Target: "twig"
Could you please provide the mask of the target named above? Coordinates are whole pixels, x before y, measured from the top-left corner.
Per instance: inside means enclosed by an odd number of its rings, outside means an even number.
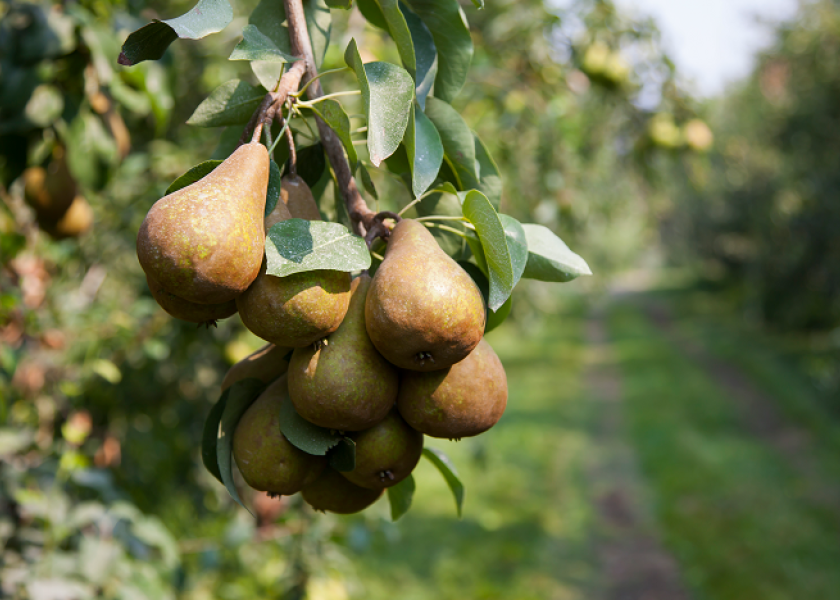
[[[295,62],[289,70],[284,73],[279,82],[276,91],[268,92],[257,110],[252,116],[243,132],[238,145],[246,143],[249,139],[258,140],[260,134],[253,135],[257,130],[261,131],[264,124],[269,123],[275,118],[278,110],[285,102],[290,93],[298,89],[306,68],[303,60]]]

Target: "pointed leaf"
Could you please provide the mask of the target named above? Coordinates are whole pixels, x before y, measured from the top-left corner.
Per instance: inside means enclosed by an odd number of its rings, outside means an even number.
[[[387,26],[387,30],[394,41],[403,64],[405,68],[413,78],[416,71],[416,59],[410,31],[405,18],[399,6],[399,0],[374,0],[379,7],[383,18]]]
[[[214,170],[217,166],[223,162],[222,160],[207,160],[193,167],[174,181],[166,190],[165,196],[194,183],[198,181]]]
[[[362,270],[370,267],[370,256],[364,239],[351,233],[343,224],[299,219],[291,219],[274,224],[269,231],[266,241],[267,274],[282,277],[296,273],[322,269],[344,271]]]
[[[424,457],[428,459],[439,471],[443,476],[453,494],[456,503],[457,513],[460,519],[462,512],[465,490],[454,465],[445,453],[439,450],[433,448],[425,447],[422,452]]]
[[[122,51],[118,59],[119,64],[130,66],[146,60],[156,60],[162,57],[169,45],[176,39],[199,39],[222,30],[230,23],[233,17],[233,10],[227,0],[200,0],[193,9],[181,16],[167,20],[155,20],[130,34],[122,46]]]
[[[411,505],[416,486],[413,476],[410,473],[407,477],[394,486],[387,488],[388,497],[390,505],[392,521],[396,521],[408,511]]]
[[[255,87],[243,81],[235,79],[227,82],[216,88],[196,109],[186,124],[204,127],[215,127],[231,125],[242,125],[246,124],[265,96],[266,90],[261,87]]]
[[[463,214],[473,225],[480,242],[486,261],[490,285],[488,305],[494,311],[499,309],[510,295],[516,283],[515,271],[511,252],[508,246],[504,228],[499,216],[485,195],[475,189],[466,193],[463,208]]]
[[[280,406],[280,428],[282,433],[292,445],[309,454],[323,456],[345,438],[336,431],[317,426],[302,418],[297,412],[294,405],[288,397],[288,391]]]
[[[358,160],[356,151],[351,138],[350,120],[343,108],[336,100],[328,99],[314,104],[311,108],[336,134],[343,145],[347,154],[351,168]]]
[[[364,18],[371,24],[387,32],[388,30],[388,24],[382,11],[382,10],[376,0],[357,0],[357,5]]]
[[[415,105],[410,117],[404,140],[412,175],[412,191],[415,197],[421,196],[435,180],[440,169],[444,154],[444,149],[439,135],[434,125],[423,112],[418,105]]]
[[[266,203],[264,214],[267,217],[275,208],[280,198],[282,182],[282,175],[279,167],[276,162],[272,159],[269,164],[269,179],[267,188]]]
[[[205,421],[203,432],[201,449],[202,453],[202,460],[205,467],[220,483],[224,483],[221,476],[217,455],[217,442],[220,424],[230,391],[229,387],[223,391],[219,399],[213,406],[209,412]]]
[[[468,273],[478,286],[486,304],[489,294],[489,281],[483,271],[475,264],[465,261],[458,260],[458,264]],[[505,302],[497,311],[490,310],[488,313],[484,331],[485,335],[497,327],[506,320],[510,313],[512,306],[512,295]]]
[[[232,498],[245,509],[250,511],[244,504],[238,493],[233,480],[232,465],[233,460],[232,453],[233,435],[241,417],[265,388],[266,384],[256,379],[249,378],[235,382],[229,389],[229,395],[222,414],[216,448],[218,466],[222,481]]]
[[[426,26],[419,17],[409,10],[401,2],[400,6],[409,29],[414,49],[416,63],[415,84],[415,94],[420,107],[425,110],[425,101],[432,88],[438,69],[438,57],[433,37]]]
[[[364,165],[360,163],[359,168],[360,173],[362,182],[365,189],[368,193],[376,199],[378,199],[378,195],[375,186],[367,169]]]
[[[456,175],[458,187],[462,190],[476,189],[480,186],[476,169],[475,142],[471,131],[463,119],[453,107],[446,102],[434,97],[428,97],[426,103],[425,113],[434,125],[440,136],[444,151],[446,160]]]
[[[479,166],[479,187],[497,209],[500,203],[502,194],[502,181],[499,169],[483,142],[479,139],[478,135],[473,132],[475,143],[475,147],[476,159]]]
[[[345,62],[355,71],[362,93],[368,129],[368,150],[372,163],[377,166],[397,149],[404,135],[408,122],[414,94],[414,83],[409,74],[399,66],[383,62],[362,63],[355,40],[351,40],[345,53]]]
[[[347,437],[343,437],[328,453],[328,458],[329,466],[340,472],[348,472],[355,469],[356,460],[355,456],[356,450],[356,445],[354,441]]]
[[[244,27],[242,32],[243,38],[234,49],[228,60],[247,60],[251,61],[258,60],[283,64],[296,61],[300,59],[279,49],[270,38],[263,34],[256,26],[249,24]]]
[[[523,225],[517,220],[509,215],[499,214],[499,218],[504,228],[507,243],[511,257],[514,277],[514,287],[522,276],[528,260],[528,251],[527,240]]]
[[[527,241],[528,258],[523,277],[548,282],[568,282],[581,275],[592,275],[591,271],[585,260],[569,249],[567,245],[549,229],[543,226],[534,224],[522,224]]]

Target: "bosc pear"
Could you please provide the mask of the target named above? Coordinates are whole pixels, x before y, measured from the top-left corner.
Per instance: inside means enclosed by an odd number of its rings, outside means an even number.
[[[444,369],[466,357],[482,339],[486,318],[485,304],[480,291],[470,276],[451,258],[442,251],[433,237],[421,222],[404,218],[394,228],[388,240],[385,257],[375,274],[366,300],[366,327],[373,344],[388,361],[400,368],[421,371]]]
[[[332,468],[327,467],[318,478],[302,488],[302,497],[313,509],[323,512],[332,512],[338,514],[351,514],[359,512],[374,503],[383,493],[383,489],[372,490],[358,486],[348,480]]]
[[[396,369],[382,357],[370,341],[365,328],[365,299],[371,280],[366,273],[352,281],[350,305],[340,326],[329,338],[328,344],[295,349],[292,355],[288,373],[290,396],[298,413],[305,419],[319,426],[342,431],[359,431],[371,427],[386,417],[394,404],[398,389],[398,374]]]
[[[161,308],[171,316],[189,322],[210,325],[221,319],[227,318],[236,313],[236,303],[232,300],[218,304],[201,304],[185,300],[176,295],[171,293],[164,289],[151,277],[147,276],[147,281],[151,294]]]
[[[292,217],[310,220],[321,220],[321,215],[318,207],[311,190],[304,180],[297,175],[289,175],[283,177],[281,181],[281,190],[280,197],[282,201],[287,207]]]
[[[159,283],[162,288],[186,300],[202,304],[220,304],[230,301],[245,291],[259,274],[264,252],[264,213],[269,173],[269,158],[265,145],[249,143],[241,146],[229,157],[201,180],[165,196],[153,205],[142,224],[137,239],[137,252],[140,263],[147,275]]]

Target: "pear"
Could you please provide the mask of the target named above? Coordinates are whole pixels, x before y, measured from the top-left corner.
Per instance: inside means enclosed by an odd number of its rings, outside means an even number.
[[[200,304],[185,300],[165,290],[155,281],[147,275],[147,281],[151,294],[161,308],[173,317],[190,322],[202,324],[214,324],[217,320],[227,318],[236,313],[236,305],[234,300],[219,304]]]
[[[279,198],[271,212],[265,218],[264,226],[266,234],[268,234],[268,232],[273,225],[279,222],[288,220],[292,218],[292,216],[287,206]]]
[[[482,339],[486,318],[486,310],[481,292],[472,279],[455,261],[443,252],[425,226],[415,220],[403,219],[394,228],[389,238],[384,259],[375,274],[366,300],[366,327],[373,344],[388,361],[401,368],[422,371],[443,369],[465,358]]]
[[[233,434],[233,456],[240,471],[247,484],[256,490],[285,495],[291,495],[301,490],[305,484],[313,480],[327,465],[326,457],[307,454],[290,443],[280,431],[280,407],[283,402],[289,402],[286,378],[281,377],[264,391],[242,416]]]
[[[287,372],[288,366],[287,356],[291,353],[292,349],[268,344],[235,364],[228,370],[221,384],[222,392],[236,382],[248,378],[255,378],[267,384],[272,382],[278,377]]]
[[[395,368],[382,357],[370,341],[365,328],[365,299],[371,280],[366,273],[352,281],[350,303],[346,315],[337,330],[329,336],[328,344],[295,349],[291,358],[288,375],[290,396],[299,414],[305,419],[319,426],[342,431],[358,431],[369,428],[384,419],[394,405],[398,389],[398,374]]]
[[[89,231],[92,227],[94,218],[93,211],[89,204],[83,196],[76,196],[64,214],[56,221],[52,221],[45,219],[39,219],[39,225],[53,237],[56,239],[64,239],[70,237],[78,237]]]
[[[292,217],[310,220],[322,220],[319,209],[310,188],[302,178],[296,175],[285,175],[281,181],[281,198],[283,202],[287,207]]]
[[[241,146],[227,159],[202,179],[162,198],[153,205],[142,224],[137,239],[137,254],[144,271],[165,289],[188,301],[204,304],[220,304],[233,299],[247,289],[259,273],[264,253],[264,212],[269,172],[269,157],[265,147],[257,143],[249,143]]]
[[[382,489],[374,490],[363,488],[352,483],[335,470],[328,467],[313,482],[306,485],[302,491],[302,498],[317,511],[327,511],[339,514],[350,514],[358,512],[373,504],[383,493]]]
[[[371,489],[380,489],[395,485],[407,477],[417,465],[423,449],[423,434],[409,427],[396,410],[392,410],[385,419],[367,430],[349,435],[356,444],[356,467],[351,471],[341,473],[345,478],[359,486]]]
[[[506,407],[508,394],[506,375],[500,360],[486,340],[482,339],[476,348],[463,360],[444,370],[429,372],[405,371],[401,373],[397,407],[401,415],[412,428],[432,437],[454,439],[477,435],[489,429],[500,419]]]
[[[24,186],[24,199],[35,211],[40,221],[46,221],[55,222],[62,218],[76,198],[77,185],[67,166],[65,149],[61,146],[55,146],[52,157],[46,167],[31,167],[26,169],[23,174]]]

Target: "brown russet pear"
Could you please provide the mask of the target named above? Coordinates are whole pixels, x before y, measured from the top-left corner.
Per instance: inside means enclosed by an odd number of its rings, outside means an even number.
[[[380,489],[395,485],[407,477],[417,465],[423,449],[423,435],[409,426],[402,418],[396,410],[392,410],[387,417],[371,428],[350,435],[356,445],[356,467],[351,471],[341,474],[355,484],[370,489]]]
[[[327,344],[313,345],[295,349],[290,362],[288,374],[290,396],[298,413],[305,419],[319,426],[342,431],[360,431],[371,427],[386,417],[394,404],[398,389],[398,371],[382,357],[370,341],[365,328],[365,299],[371,280],[366,273],[352,280],[350,304],[346,314],[337,330],[329,336]]]
[[[327,465],[326,457],[307,454],[290,443],[280,431],[280,407],[283,402],[289,402],[285,375],[268,387],[243,414],[234,432],[232,445],[234,459],[246,483],[254,489],[282,495],[291,495],[301,490],[305,484],[314,480]]]
[[[217,320],[227,318],[236,313],[236,305],[234,300],[219,304],[201,304],[185,300],[165,290],[151,277],[147,276],[147,281],[151,294],[161,308],[173,317],[190,322],[202,324],[214,324]]]
[[[302,178],[295,174],[284,175],[281,181],[281,190],[280,197],[288,209],[292,217],[310,220],[322,220],[319,209],[310,188]]]
[[[312,482],[306,485],[302,490],[302,498],[314,509],[323,512],[327,511],[339,514],[351,514],[359,512],[374,503],[383,494],[383,489],[373,490],[358,486],[348,480],[337,471],[328,467]]]
[[[282,200],[278,198],[277,202],[272,210],[265,218],[264,226],[266,234],[274,224],[291,219],[292,216],[288,208]]]
[[[483,338],[476,348],[463,360],[444,370],[429,372],[405,371],[401,373],[397,407],[406,422],[414,429],[432,437],[454,439],[477,435],[491,428],[501,417],[506,407],[508,395],[506,375],[501,362],[489,344]]]
[[[399,368],[423,371],[443,369],[465,358],[482,339],[486,318],[485,304],[480,291],[470,276],[451,258],[442,251],[433,237],[421,222],[404,218],[394,228],[388,240],[385,257],[375,274],[366,300],[366,326],[370,339],[382,355]]]
[[[226,374],[221,384],[222,392],[238,381],[249,378],[255,378],[267,384],[272,382],[278,377],[287,372],[288,368],[287,356],[291,353],[292,349],[268,344],[233,365]]]
[[[264,213],[269,173],[269,159],[266,147],[256,142],[242,145],[204,178],[164,197],[153,205],[142,224],[137,239],[137,254],[144,271],[165,289],[192,303],[219,304],[233,299],[247,289],[259,273],[264,253]]]

